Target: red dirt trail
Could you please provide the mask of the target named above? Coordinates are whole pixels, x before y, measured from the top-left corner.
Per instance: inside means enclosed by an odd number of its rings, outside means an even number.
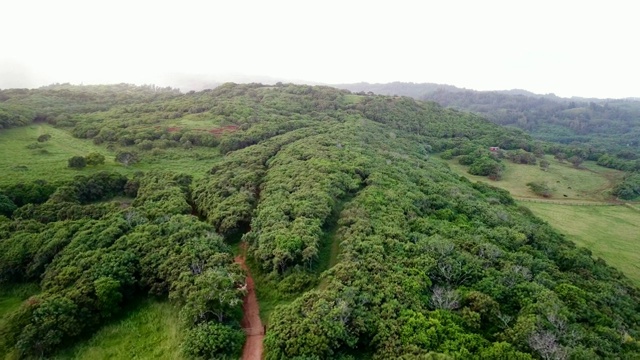
[[[235,258],[235,262],[240,264],[247,273],[246,283],[247,287],[247,293],[244,299],[243,306],[243,318],[240,324],[247,334],[247,338],[242,351],[242,360],[261,360],[263,351],[264,328],[259,315],[259,307],[253,281],[248,268],[245,263],[246,251],[246,243],[242,243],[241,248],[243,253]]]

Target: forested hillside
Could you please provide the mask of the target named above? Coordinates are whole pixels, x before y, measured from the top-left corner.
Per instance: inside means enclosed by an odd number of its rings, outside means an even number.
[[[119,166],[115,172],[100,172],[100,164],[79,168],[75,178],[57,182],[41,179],[0,188],[0,285],[37,283],[40,291],[0,321],[0,353],[20,358],[45,357],[76,343],[120,314],[130,301],[151,296],[170,300],[178,309],[185,334],[182,350],[186,358],[237,358],[244,338],[240,323],[246,273],[233,260],[231,244],[239,238],[247,245],[249,259],[279,305],[270,313],[264,345],[266,359],[446,358],[495,359],[638,358],[640,354],[640,291],[619,271],[564,238],[525,208],[518,206],[507,192],[454,174],[433,152],[465,157],[479,175],[500,177],[502,159],[493,156],[488,147],[499,146],[518,160],[545,153],[590,156],[588,150],[538,142],[519,129],[500,127],[480,116],[405,97],[356,94],[327,87],[284,85],[270,86],[225,84],[215,89],[181,94],[172,90],[123,86],[89,88],[68,86],[30,90],[3,90],[0,105],[9,126],[31,126],[33,121],[45,121],[76,138],[115,153]],[[170,166],[178,159],[188,159],[180,165],[180,173]],[[334,261],[321,261],[335,248]],[[209,171],[199,172],[204,161]]]
[[[435,101],[444,106],[479,113],[497,124],[514,126],[527,131],[537,138],[567,144],[575,142],[616,151],[632,151],[637,154],[640,148],[640,101],[623,99],[603,99],[563,98],[552,95],[538,95],[524,91],[478,91],[462,89],[447,85],[403,83],[378,84],[358,83],[337,86],[356,92],[371,92],[379,94],[408,96],[421,100]]]

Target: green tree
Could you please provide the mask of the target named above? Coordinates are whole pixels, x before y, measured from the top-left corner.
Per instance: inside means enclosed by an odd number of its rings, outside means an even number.
[[[552,190],[546,183],[542,182],[530,182],[526,184],[531,190],[533,192],[537,195],[548,198],[552,196]]]
[[[580,166],[584,160],[584,159],[579,156],[575,155],[568,159],[569,162],[573,164],[576,168],[580,167]]]
[[[12,200],[3,194],[0,194],[0,215],[4,215],[10,217],[12,214],[17,208],[17,207]]]
[[[468,170],[470,174],[482,176],[487,176],[494,180],[498,180],[501,178],[503,170],[503,165],[497,161],[490,157],[486,156],[481,157],[476,159],[471,165]]]
[[[86,167],[87,163],[85,158],[81,156],[74,156],[68,160],[68,167],[78,169]]]
[[[85,157],[87,165],[95,166],[98,165],[104,164],[105,160],[105,158],[102,154],[95,152],[89,154]]]
[[[195,328],[188,331],[182,347],[184,353],[190,357],[198,359],[237,359],[244,343],[245,335],[241,329],[228,326],[212,322],[198,324]]]
[[[126,166],[128,166],[132,164],[137,162],[138,160],[137,154],[132,152],[120,152],[116,155],[115,160],[120,163],[121,163]]]
[[[545,159],[541,159],[539,163],[540,168],[544,171],[547,171],[550,165],[549,161],[548,161]]]
[[[97,306],[103,316],[108,317],[119,310],[119,305],[122,300],[122,295],[120,292],[120,282],[110,277],[101,277],[94,281],[95,292],[97,299]]]
[[[562,152],[559,152],[555,154],[554,158],[557,160],[561,163],[563,163],[566,159],[566,154]]]

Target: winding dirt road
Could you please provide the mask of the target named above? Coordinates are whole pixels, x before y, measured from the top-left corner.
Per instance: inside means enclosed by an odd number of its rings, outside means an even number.
[[[235,262],[240,264],[247,273],[247,294],[244,299],[243,306],[243,317],[241,325],[247,334],[247,338],[242,351],[242,360],[261,360],[263,351],[264,328],[259,315],[259,307],[255,291],[254,282],[249,270],[245,263],[246,251],[246,243],[241,244],[242,254],[235,258]]]

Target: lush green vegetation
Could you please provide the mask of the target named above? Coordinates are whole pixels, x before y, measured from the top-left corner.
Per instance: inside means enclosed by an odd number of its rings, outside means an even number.
[[[121,311],[123,306],[144,294],[168,297],[179,307],[182,324],[188,334],[201,331],[201,327],[210,323],[234,336],[235,343],[224,343],[224,347],[200,349],[197,344],[185,348],[185,353],[209,357],[219,353],[228,354],[238,353],[242,345],[243,334],[239,327],[243,291],[241,287],[244,277],[228,248],[210,226],[189,215],[192,210],[188,202],[190,177],[183,175],[152,173],[130,179],[118,174],[98,173],[88,177],[78,176],[70,183],[59,187],[43,204],[26,204],[14,212],[11,221],[0,222],[0,282],[7,284],[41,280],[42,292],[26,302],[16,311],[9,314],[0,331],[4,349],[13,347],[21,357],[40,356],[50,353],[66,343],[96,329]],[[124,209],[116,203],[96,201],[124,194],[135,196],[131,206]]]
[[[156,153],[146,152],[142,154],[143,160],[127,167],[116,161],[117,147],[111,147],[95,144],[88,140],[73,137],[69,132],[48,124],[34,124],[27,126],[0,131],[0,145],[5,156],[0,157],[0,167],[7,176],[0,177],[0,186],[12,185],[19,183],[30,183],[36,180],[59,181],[69,180],[80,173],[87,174],[102,171],[115,171],[125,174],[133,174],[137,171],[161,170],[169,168],[177,172],[187,173],[200,178],[211,166],[211,161],[215,161],[219,156],[216,149],[192,149],[188,151],[173,148],[162,150]],[[68,159],[74,156],[86,157],[92,154],[99,154],[105,157],[105,164],[90,165],[80,171],[68,167]],[[37,143],[38,135],[44,133],[51,134],[51,139],[43,143]]]
[[[6,286],[0,289],[0,319],[4,319],[5,315],[9,314],[18,308],[22,302],[39,291],[37,284],[31,283],[25,283],[27,284],[22,284],[10,286]]]
[[[114,170],[119,168],[114,161],[115,154],[107,149],[95,145],[88,141],[77,139],[67,132],[47,124],[34,124],[23,127],[3,130],[0,134],[0,142],[4,156],[0,157],[0,167],[5,175],[0,180],[0,185],[6,185],[29,182],[39,179],[43,179],[48,181],[67,180],[77,176],[79,172],[67,167],[69,158],[75,156],[84,156],[93,152],[99,153],[105,156],[105,165],[84,169],[83,173],[89,173],[104,170]],[[51,139],[43,143],[38,143],[37,138],[42,134],[51,134]]]
[[[603,259],[623,272],[633,280],[636,285],[640,285],[640,269],[637,264],[640,263],[640,244],[637,237],[640,232],[640,211],[622,206],[577,206],[536,203],[522,203],[535,214],[548,222],[577,244],[591,250],[594,255]]]
[[[617,196],[622,199],[628,200],[632,200],[640,197],[640,173],[634,173],[626,176],[623,181],[616,185],[616,186],[613,190],[613,194]]]
[[[184,358],[180,348],[182,332],[177,310],[169,303],[149,300],[134,304],[116,319],[106,325],[98,331],[89,339],[63,351],[53,358],[57,359],[99,360],[116,359],[162,359],[171,360]]]
[[[595,148],[611,154],[602,163],[621,170],[640,169],[640,161],[637,161],[640,150],[640,101],[634,100],[561,98],[552,94],[538,95],[525,91],[518,90],[508,91],[474,91],[445,85],[429,84],[397,83],[371,84],[364,83],[339,85],[339,87],[360,92],[373,92],[379,94],[408,96],[422,100],[436,101],[444,106],[471,111],[482,115],[497,124],[517,127],[525,130],[537,138],[565,144],[585,144],[587,148]],[[590,160],[597,160],[596,156]]]
[[[567,163],[545,156],[550,165],[546,172],[534,166],[508,163],[500,181],[491,181],[478,176],[469,175],[467,166],[459,165],[455,159],[448,160],[449,166],[458,173],[472,180],[485,182],[509,191],[517,199],[525,201],[522,205],[528,207],[538,216],[544,219],[578,245],[585,247],[617,268],[621,270],[637,283],[640,278],[634,255],[637,251],[634,247],[637,242],[638,223],[640,219],[640,210],[633,210],[634,206],[596,206],[610,204],[616,200],[616,196],[625,199],[617,193],[626,186],[633,187],[634,175],[626,175],[620,171],[604,168],[592,162],[586,162],[579,170]],[[529,202],[536,195],[545,201]],[[539,194],[533,189],[538,188]],[[624,182],[619,181],[624,178]]]
[[[4,104],[20,105],[56,127],[45,129],[53,137],[42,144],[55,144],[55,129],[93,147],[77,154],[66,154],[59,168],[66,168],[69,156],[87,157],[94,152],[105,154],[106,163],[94,167],[116,166],[117,172],[94,172],[93,166],[71,171],[80,176],[58,183],[36,181],[3,187],[2,210],[11,217],[0,217],[0,281],[3,285],[39,281],[41,292],[7,315],[0,332],[4,347],[23,357],[89,355],[95,344],[126,336],[123,331],[113,336],[101,333],[123,321],[144,329],[145,323],[126,305],[151,297],[165,298],[179,310],[179,321],[166,330],[180,329],[180,337],[150,331],[150,337],[178,343],[185,358],[237,358],[245,335],[239,327],[245,278],[227,243],[241,238],[248,246],[249,263],[256,272],[258,295],[269,301],[269,326],[264,345],[267,359],[310,358],[416,358],[441,355],[457,358],[636,358],[640,353],[640,292],[622,273],[578,247],[515,202],[508,192],[482,183],[473,183],[452,171],[431,153],[447,154],[479,174],[502,178],[513,163],[532,163],[545,154],[559,154],[558,148],[534,140],[519,130],[502,128],[475,115],[408,98],[355,94],[326,87],[241,85],[227,84],[213,90],[181,95],[166,89],[115,87],[114,91],[104,88],[81,102],[83,88],[42,89],[19,95],[4,91]],[[561,158],[589,159],[589,154],[563,149]],[[92,332],[98,338],[70,347]],[[488,151],[490,146],[501,146],[504,156]],[[550,174],[555,166],[551,162],[548,172],[527,164],[539,173]],[[125,97],[102,101],[112,92]],[[162,167],[165,172],[144,171],[154,167]],[[106,345],[98,353],[113,351]]]
[[[512,163],[507,161],[502,161],[505,168],[499,181],[492,181],[482,177],[469,174],[469,168],[460,164],[456,158],[447,161],[452,170],[474,181],[482,181],[509,191],[515,198],[536,198],[537,196],[526,184],[531,183],[546,183],[551,191],[549,199],[556,200],[579,202],[594,201],[602,202],[615,199],[613,192],[615,186],[620,183],[625,174],[620,171],[601,167],[592,162],[586,162],[578,169],[565,161],[561,162],[548,155],[544,158],[549,164],[546,171],[538,166]]]

